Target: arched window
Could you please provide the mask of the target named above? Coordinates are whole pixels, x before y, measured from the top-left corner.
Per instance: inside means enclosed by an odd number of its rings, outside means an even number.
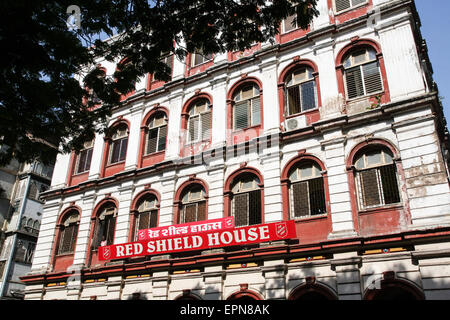
[[[285,80],[286,111],[288,116],[314,109],[318,107],[318,102],[316,82],[314,75],[314,71],[311,67],[305,66],[301,66],[288,74]]]
[[[147,141],[145,149],[145,155],[151,154],[165,150],[166,146],[168,121],[165,112],[159,111],[154,114],[149,120],[148,125]]]
[[[77,237],[80,217],[79,213],[75,210],[71,210],[71,211],[67,213],[62,222],[60,226],[60,233],[58,247],[57,251],[57,255],[61,255],[66,254],[73,253],[75,249],[75,245]]]
[[[91,247],[94,251],[100,246],[113,244],[117,213],[117,209],[114,203],[108,202],[101,206],[95,219],[94,232]]]
[[[110,148],[109,152],[108,163],[112,164],[120,162],[125,161],[127,149],[128,139],[128,126],[123,123],[118,125],[113,132],[111,136]]]
[[[258,224],[262,223],[262,210],[260,182],[259,178],[255,175],[250,173],[243,173],[235,179],[231,189],[232,195],[231,212],[235,219],[235,226],[238,227]]]
[[[261,105],[260,92],[259,88],[256,84],[252,83],[246,83],[234,90],[233,97],[233,102],[234,104],[232,108],[233,130],[242,130],[250,127],[257,126],[261,124]]]
[[[356,154],[353,164],[356,172],[355,177],[355,181],[357,189],[359,208],[364,209],[399,203],[400,197],[396,167],[394,163],[391,151],[386,148],[373,146],[375,147],[365,148]]]
[[[210,140],[211,133],[211,129],[212,117],[211,108],[209,100],[205,98],[200,98],[191,103],[188,109],[188,113],[187,132],[187,142],[189,143],[193,142],[208,141]]]
[[[137,211],[135,215],[134,242],[138,240],[138,234],[139,230],[147,229],[157,227],[158,219],[158,213],[159,207],[158,200],[156,196],[152,194],[145,194],[137,203]]]
[[[92,140],[84,143],[83,148],[77,155],[75,170],[74,174],[80,174],[89,171],[92,157],[94,140]]]
[[[199,221],[206,220],[207,218],[206,193],[205,189],[199,184],[195,183],[186,188],[183,192],[182,195],[180,207],[180,211],[178,219],[178,223],[186,223]]]
[[[344,82],[347,98],[348,99],[352,99],[383,92],[383,82],[381,74],[380,65],[378,60],[376,51],[372,48],[368,47],[360,47],[353,50],[343,58],[344,76]]]
[[[327,212],[326,207],[325,197],[324,182],[319,165],[311,161],[300,161],[294,168],[290,170],[289,175],[290,186],[289,190],[291,219],[295,219],[314,216],[324,214]]]

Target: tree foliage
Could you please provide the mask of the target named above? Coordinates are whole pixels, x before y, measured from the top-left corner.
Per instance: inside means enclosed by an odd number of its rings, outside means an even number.
[[[255,42],[271,41],[279,31],[281,20],[297,12],[297,24],[302,28],[307,28],[313,18],[318,15],[316,8],[316,0],[222,0],[218,1],[170,0],[151,1],[139,0],[69,0],[49,1],[1,0],[2,19],[0,25],[0,45],[2,49],[0,63],[0,165],[8,163],[13,156],[20,161],[40,160],[47,163],[54,159],[58,145],[63,152],[81,149],[84,141],[93,138],[96,131],[103,132],[112,108],[120,104],[120,95],[130,92],[139,78],[149,73],[161,80],[169,80],[170,69],[161,60],[161,54],[171,52],[179,59],[184,59],[188,53],[200,50],[205,54],[248,49]],[[80,9],[80,28],[69,29],[67,8],[75,3]],[[98,57],[117,63],[117,71],[111,76],[106,76],[96,64]],[[95,97],[102,101],[102,108],[93,108]]]

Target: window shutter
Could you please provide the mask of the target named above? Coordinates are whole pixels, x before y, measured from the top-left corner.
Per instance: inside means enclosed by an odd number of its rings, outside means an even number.
[[[384,166],[379,168],[381,177],[384,200],[384,204],[391,204],[400,202],[400,199],[396,174],[395,165],[393,164],[388,166]]]
[[[106,217],[104,221],[104,231],[102,235],[104,235],[106,240],[107,245],[109,245],[113,244],[114,239],[115,223],[116,219],[114,216],[110,215]],[[100,238],[99,242],[101,242],[102,239]]]
[[[160,126],[159,131],[158,146],[158,150],[156,151],[161,151],[165,150],[166,146],[167,132],[167,125],[165,125],[161,127]]]
[[[202,141],[208,141],[210,140],[211,124],[211,111],[209,111],[202,114],[201,115],[201,137]]]
[[[248,104],[247,100],[242,102],[236,103],[234,107],[233,108],[234,112],[233,117],[234,115],[234,128],[235,130],[248,128],[247,127],[249,126],[248,108]]]
[[[249,194],[246,193],[242,194],[238,194],[234,195],[233,201],[234,207],[234,213],[235,223],[236,227],[249,225],[248,224],[248,195]]]
[[[196,141],[198,136],[198,133],[199,117],[192,117],[190,118],[189,119],[189,141]]]
[[[143,213],[139,213],[138,230],[147,229],[149,226],[150,216],[150,212],[141,212]]]
[[[195,221],[201,221],[206,220],[206,201],[203,201],[198,203],[197,212],[197,220]]]
[[[260,190],[257,190],[249,192],[249,213],[248,224],[251,225],[260,224],[261,222],[261,192]]]
[[[261,111],[260,98],[259,96],[257,97],[252,99],[251,102],[251,110],[252,114],[251,123],[252,126],[259,125],[261,124]]]
[[[377,174],[377,169],[373,169],[369,170],[366,170],[359,173],[361,185],[362,196],[362,200],[364,207],[379,205],[381,204],[380,200],[380,196],[379,192]]]
[[[158,132],[158,128],[157,128],[150,130],[148,133],[147,150],[147,154],[149,154],[153,153],[157,151],[157,144]]]
[[[86,161],[86,159],[87,155],[86,150],[84,150],[80,152],[78,158],[79,158],[78,162],[78,166],[76,172],[77,173],[81,173],[85,171]]]
[[[184,210],[184,223],[194,222],[196,221],[196,217],[197,205],[196,203],[192,204],[189,204],[185,205]]]
[[[303,83],[301,86],[301,91],[302,103],[301,101],[302,107],[302,111],[304,111],[316,108],[316,94],[315,81],[309,81],[311,82]]]
[[[382,81],[380,72],[379,68],[379,64],[376,60],[376,62],[371,63],[364,65],[363,64],[364,82],[367,94],[378,92],[382,90]]]
[[[119,161],[124,161],[126,157],[126,153],[127,149],[128,138],[125,138],[121,140],[120,155]]]
[[[111,152],[111,156],[110,163],[115,163],[119,161],[120,145],[121,141],[113,141],[111,147],[112,148]]]
[[[342,11],[350,8],[351,4],[350,5],[350,0],[335,0],[336,6],[336,12]]]
[[[84,171],[89,171],[91,163],[93,151],[93,148],[91,148],[87,150],[86,162],[85,164]]]
[[[309,205],[308,184],[305,180],[304,182],[299,182],[292,185],[293,198],[293,202],[294,218],[299,218],[307,216],[310,214],[309,209]]]
[[[309,195],[310,203],[311,215],[314,215],[326,213],[326,207],[325,198],[324,185],[323,178],[316,178],[318,179],[313,179],[308,181],[309,185]]]
[[[350,99],[355,98],[359,96],[363,96],[364,95],[364,91],[360,67],[359,66],[354,68],[346,70],[345,74],[346,76],[346,81],[348,98]]]
[[[149,228],[153,228],[157,227],[158,211],[159,210],[155,210],[151,211],[150,219],[150,223],[148,227]]]
[[[296,114],[301,112],[300,97],[300,89],[298,85],[291,87],[287,88],[286,92],[287,92],[288,109],[289,115],[291,115]]]

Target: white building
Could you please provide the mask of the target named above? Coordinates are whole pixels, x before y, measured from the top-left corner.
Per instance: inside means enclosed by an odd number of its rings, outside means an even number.
[[[448,135],[425,44],[420,33],[420,22],[413,2],[408,0],[318,0],[319,15],[307,31],[284,26],[274,45],[262,43],[247,51],[213,55],[211,59],[188,56],[184,62],[167,56],[173,68],[172,81],[165,83],[153,81],[150,75],[137,83],[135,92],[126,96],[124,105],[115,109],[109,125],[116,129],[111,137],[99,135],[79,154],[59,155],[46,201],[39,237],[31,272],[21,279],[27,286],[25,299],[127,299],[138,293],[146,299],[233,299],[237,298],[276,299],[323,298],[336,299],[372,299],[379,298],[450,299],[450,195],[447,164]],[[135,241],[137,229],[233,216],[238,226],[289,220],[295,220],[298,239],[229,249],[217,249],[99,262],[97,248],[103,236],[109,245]],[[113,73],[116,65],[100,62],[108,75]]]

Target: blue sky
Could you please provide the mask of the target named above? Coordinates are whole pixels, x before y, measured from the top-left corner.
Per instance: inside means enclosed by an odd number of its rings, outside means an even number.
[[[433,67],[434,75],[434,79],[438,86],[439,90],[439,95],[444,98],[443,101],[444,113],[448,123],[447,127],[450,127],[450,53],[450,20],[449,16],[450,10],[450,0],[416,0],[415,2],[421,21],[421,30],[423,38],[427,41],[429,56]]]

